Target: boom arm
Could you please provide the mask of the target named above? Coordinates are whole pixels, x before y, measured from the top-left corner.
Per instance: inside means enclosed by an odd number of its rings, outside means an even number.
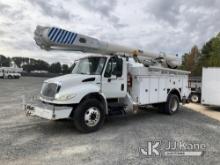
[[[168,56],[165,54],[157,54],[140,50],[119,45],[113,44],[106,42],[87,36],[80,34],[79,34],[62,29],[54,27],[47,27],[37,26],[35,33],[34,39],[35,39],[37,45],[46,50],[54,50],[79,51],[91,53],[106,54],[113,55],[111,54],[123,53],[127,54],[131,56],[140,56],[149,58],[154,59],[161,59],[165,60],[167,65],[172,68],[174,68],[180,65],[181,65],[181,61],[178,57],[174,56]]]

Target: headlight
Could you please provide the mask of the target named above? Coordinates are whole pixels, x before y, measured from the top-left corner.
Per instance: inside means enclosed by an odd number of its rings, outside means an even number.
[[[65,94],[67,95],[63,94],[65,95],[57,94],[56,93],[55,98],[56,100],[63,101],[69,100],[75,97],[77,95],[75,94]]]

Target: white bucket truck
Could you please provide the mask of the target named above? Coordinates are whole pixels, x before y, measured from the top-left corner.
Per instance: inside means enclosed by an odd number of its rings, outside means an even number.
[[[66,75],[50,79],[44,81],[40,94],[40,101],[36,104],[25,104],[26,114],[40,117],[51,120],[64,119],[64,118],[73,119],[75,126],[79,131],[86,132],[96,131],[103,125],[106,115],[123,113],[128,110],[138,111],[138,107],[150,105],[159,107],[164,113],[173,114],[178,111],[180,102],[186,102],[190,92],[188,85],[188,76],[189,72],[175,69],[181,63],[179,58],[175,56],[168,56],[164,54],[156,54],[126,47],[105,42],[83,35],[71,32],[55,27],[46,27],[38,26],[35,32],[35,40],[37,45],[46,50],[80,51],[93,54],[87,57],[82,58],[77,61],[71,74]]]
[[[0,78],[9,79],[19,79],[21,76],[21,72],[24,70],[21,68],[7,67],[1,67],[0,70]]]

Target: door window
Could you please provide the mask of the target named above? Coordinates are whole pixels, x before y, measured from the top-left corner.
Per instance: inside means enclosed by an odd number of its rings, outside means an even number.
[[[121,58],[112,57],[109,61],[106,68],[104,76],[107,77],[111,77],[111,75],[115,75],[117,77],[121,77],[122,75],[123,66],[123,62]]]

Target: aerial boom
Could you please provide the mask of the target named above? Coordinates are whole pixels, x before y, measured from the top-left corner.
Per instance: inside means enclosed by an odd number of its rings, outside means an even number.
[[[149,59],[158,60],[158,59],[164,61],[168,67],[173,68],[177,67],[177,66],[181,65],[181,61],[178,57],[174,56],[169,56],[163,53],[158,54],[140,50],[138,49],[122,46],[117,44],[113,44],[108,42],[98,40],[98,39],[94,38],[84,35],[72,32],[62,29],[54,27],[47,27],[37,26],[35,33],[34,39],[35,39],[37,45],[43,49],[48,50],[55,50],[76,51],[80,51],[90,53],[107,54],[111,55],[120,54],[125,54],[131,56],[138,56],[143,58],[145,57]]]

